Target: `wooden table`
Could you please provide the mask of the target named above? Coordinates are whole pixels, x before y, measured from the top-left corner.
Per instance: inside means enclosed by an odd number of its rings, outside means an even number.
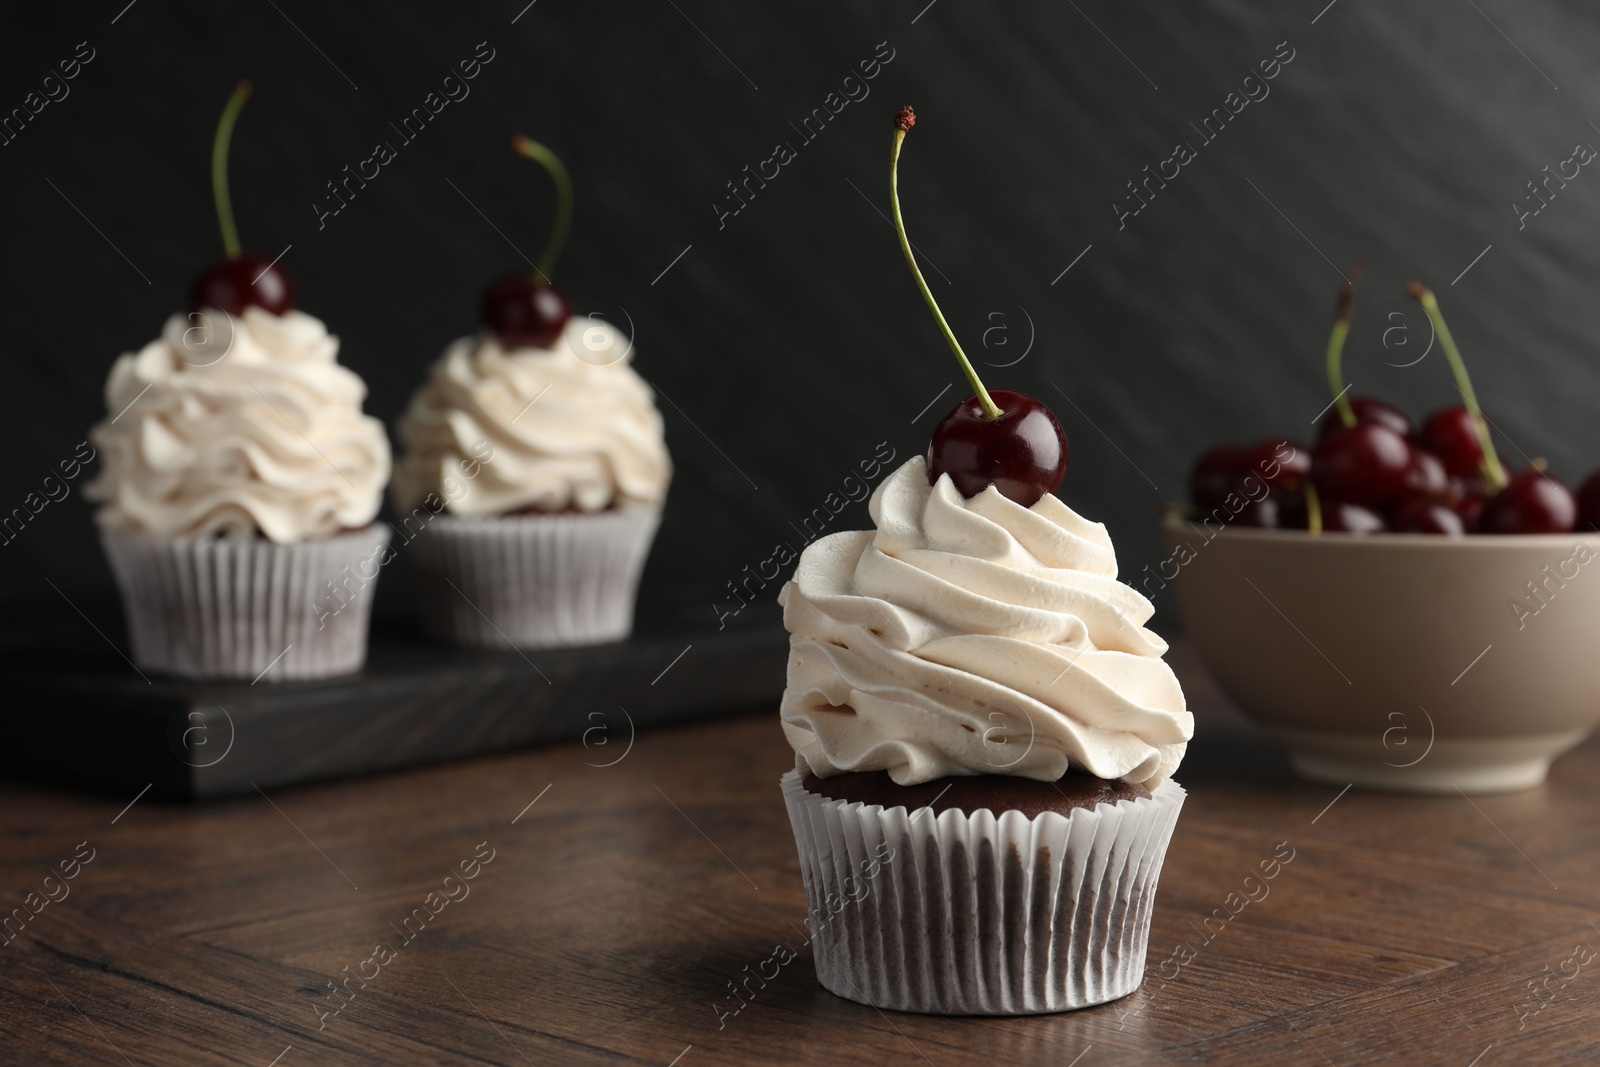
[[[538,750],[191,807],[0,783],[0,898],[31,916],[0,954],[0,1062],[70,1064],[658,1064],[1074,1064],[1472,1064],[1594,1063],[1600,1056],[1600,957],[1584,966],[1600,943],[1600,745],[1591,742],[1559,762],[1546,788],[1504,797],[1419,799],[1351,792],[1293,780],[1279,750],[1230,712],[1181,649],[1175,660],[1198,713],[1200,735],[1179,776],[1191,793],[1161,879],[1145,987],[1124,1001],[1071,1014],[1019,1019],[937,1018],[878,1012],[834,997],[816,985],[806,950],[719,1027],[728,989],[785,942],[798,946],[805,901],[777,779],[791,761],[772,711],[644,734]],[[1265,895],[1222,922],[1203,923],[1283,841],[1294,852]],[[47,877],[64,860],[76,878]]]

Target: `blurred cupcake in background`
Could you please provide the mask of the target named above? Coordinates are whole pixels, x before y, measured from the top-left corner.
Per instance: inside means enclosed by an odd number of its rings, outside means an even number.
[[[285,680],[335,676],[359,670],[365,660],[371,597],[390,531],[373,525],[390,471],[390,450],[381,422],[361,412],[366,390],[361,378],[337,362],[338,341],[319,319],[294,309],[293,282],[281,263],[240,252],[228,201],[225,162],[233,122],[250,89],[241,82],[218,125],[213,177],[227,256],[195,281],[190,314],[170,316],[159,339],[115,361],[106,388],[107,417],[90,431],[103,468],[86,493],[97,503],[102,542],[122,594],[134,660],[142,668],[192,678]]]
[[[338,342],[317,318],[292,309],[276,314],[251,306],[233,320],[213,311],[225,327],[205,343],[195,341],[189,318],[169,317],[160,339],[117,360],[106,388],[108,418],[90,432],[103,466],[87,493],[98,503],[102,540],[124,598],[134,660],[145,668],[191,678],[304,679],[352,673],[365,661],[371,596],[390,531],[373,523],[390,470],[390,451],[381,422],[360,412],[366,388],[359,377],[335,361]]]
[[[559,193],[558,224],[537,270],[503,277],[490,286],[484,301],[485,333],[452,343],[413,398],[398,427],[403,453],[396,466],[392,495],[423,577],[425,626],[438,637],[469,647],[527,649],[594,644],[624,639],[630,633],[639,578],[656,529],[672,470],[652,389],[631,367],[632,341],[597,316],[573,318],[568,298],[549,281],[572,217],[570,181],[558,159],[543,146],[518,136],[512,147],[548,168]]]

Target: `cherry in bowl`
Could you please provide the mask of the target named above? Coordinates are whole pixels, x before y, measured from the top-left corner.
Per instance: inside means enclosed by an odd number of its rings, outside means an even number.
[[[1224,506],[1227,496],[1240,490],[1243,480],[1250,467],[1250,458],[1247,450],[1223,444],[1204,453],[1197,462],[1191,475],[1191,493],[1195,504],[1202,509],[1211,510]]]
[[[1512,476],[1506,487],[1486,501],[1478,521],[1478,531],[1487,534],[1542,534],[1571,532],[1578,519],[1578,505],[1572,493],[1560,482],[1539,469],[1531,467]]]
[[[1389,528],[1388,523],[1380,513],[1373,509],[1351,501],[1323,501],[1320,507],[1323,531],[1357,534],[1370,534],[1386,532]]]
[[[1449,474],[1459,477],[1470,477],[1480,472],[1484,459],[1484,452],[1474,416],[1465,407],[1457,405],[1435,411],[1426,418],[1418,435],[1419,442],[1428,450],[1440,458]]]
[[[1413,432],[1413,425],[1409,417],[1397,407],[1379,398],[1370,396],[1355,396],[1350,398],[1350,405],[1353,410],[1357,424],[1372,423],[1384,426],[1394,431],[1404,438],[1410,438]],[[1336,404],[1321,420],[1318,439],[1325,437],[1344,426],[1339,408]]]
[[[1247,453],[1247,474],[1255,474],[1274,492],[1298,490],[1310,475],[1312,467],[1312,452],[1304,446],[1283,438],[1266,439],[1255,445]]]
[[[1396,498],[1405,488],[1406,476],[1412,461],[1412,449],[1403,436],[1388,426],[1375,422],[1358,422],[1355,426],[1341,427],[1326,434],[1318,443],[1314,452],[1311,477],[1318,490],[1330,498],[1369,507],[1380,506]]]
[[[1447,505],[1424,495],[1413,495],[1403,499],[1399,504],[1391,509],[1391,526],[1394,531],[1404,533],[1414,533],[1450,536],[1463,536],[1467,531],[1467,525],[1461,513]]]
[[[1587,478],[1576,495],[1579,511],[1577,529],[1587,532],[1592,530],[1600,531],[1600,471],[1596,471]]]

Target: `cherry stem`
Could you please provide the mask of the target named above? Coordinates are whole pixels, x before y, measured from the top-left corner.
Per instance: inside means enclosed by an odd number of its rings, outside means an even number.
[[[1308,532],[1315,535],[1320,535],[1323,531],[1323,518],[1319,495],[1314,484],[1307,479],[1304,486],[1304,495],[1307,508],[1308,526]]]
[[[545,249],[535,270],[537,277],[547,284],[551,282],[556,263],[565,245],[572,221],[573,211],[573,191],[569,174],[561,161],[551,149],[521,134],[513,137],[511,143],[513,150],[541,164],[550,175],[556,187],[558,200],[555,224]]]
[[[212,180],[214,197],[225,253],[230,260],[238,258],[241,250],[232,210],[228,184],[227,163],[232,131],[242,107],[251,94],[252,86],[248,80],[241,80],[236,86],[225,107],[219,120],[215,135],[212,158]]]
[[[957,358],[988,419],[999,418],[1003,413],[990,396],[951,330],[917,264],[905,229],[898,194],[897,168],[902,146],[906,133],[916,121],[911,108],[904,106],[897,115],[891,159],[890,189],[894,221],[903,254],[922,295],[951,349]]]
[[[1341,422],[1346,428],[1356,425],[1357,417],[1348,396],[1348,389],[1342,381],[1342,351],[1349,329],[1349,321],[1353,305],[1355,286],[1362,269],[1357,265],[1348,272],[1337,303],[1335,319],[1327,347],[1326,361],[1329,384]]]
[[[1509,480],[1499,459],[1462,357],[1442,316],[1433,291],[1412,280],[1406,287],[1407,294],[1418,301],[1428,318],[1448,360],[1478,437],[1483,455],[1482,472],[1489,485],[1497,490],[1505,488]]]

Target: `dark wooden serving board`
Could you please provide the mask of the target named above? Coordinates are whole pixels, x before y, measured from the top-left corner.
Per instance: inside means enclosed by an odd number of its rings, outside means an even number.
[[[661,612],[640,624],[630,640],[612,645],[521,654],[460,651],[405,632],[375,632],[366,668],[360,674],[326,681],[267,684],[185,682],[153,676],[143,680],[112,647],[43,636],[0,655],[11,693],[6,742],[0,746],[0,774],[117,789],[152,787],[152,795],[196,799],[434,762],[560,740],[582,743],[597,767],[623,756],[639,728],[771,704],[782,691],[787,639],[774,606],[745,613],[724,631],[686,625]]]

